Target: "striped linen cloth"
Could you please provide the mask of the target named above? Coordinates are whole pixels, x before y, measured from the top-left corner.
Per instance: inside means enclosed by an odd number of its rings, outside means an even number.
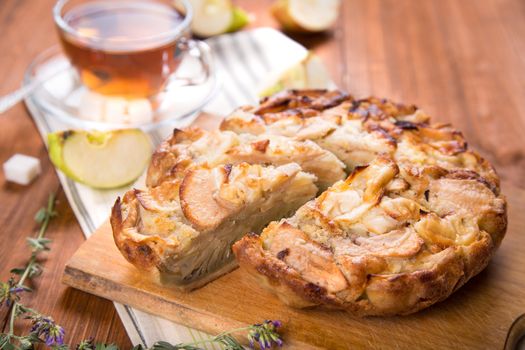
[[[217,95],[203,110],[209,113],[222,116],[227,114],[239,105],[258,103],[257,90],[268,77],[283,71],[306,56],[307,50],[278,31],[268,28],[261,28],[252,30],[219,36],[206,40],[213,50],[217,72],[221,86]],[[201,340],[209,335],[141,311],[126,305],[114,303],[133,344],[141,344],[147,347],[160,340],[176,343]],[[116,190],[96,190],[76,183],[58,172],[58,176],[69,202],[86,237],[90,236],[108,217],[111,207],[117,196],[121,195],[129,188],[123,188]],[[44,141],[48,132],[66,129],[67,126],[37,108],[30,96],[25,102]],[[157,144],[165,137],[171,133],[173,128],[187,126],[175,123],[173,125],[151,133],[152,140]],[[133,185],[140,188],[143,184],[143,178]],[[203,347],[211,350],[219,347],[202,344]]]

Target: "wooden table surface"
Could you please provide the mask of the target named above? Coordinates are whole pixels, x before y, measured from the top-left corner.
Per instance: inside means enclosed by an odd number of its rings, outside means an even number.
[[[423,107],[438,121],[450,122],[463,131],[471,146],[477,149],[494,164],[502,178],[504,192],[513,204],[513,197],[525,195],[525,42],[525,0],[435,0],[431,1],[405,0],[344,0],[340,17],[333,32],[312,36],[292,36],[322,57],[339,86],[358,96],[374,95],[388,97]],[[25,237],[36,229],[32,216],[43,204],[51,191],[58,191],[58,210],[60,215],[49,228],[49,238],[53,239],[53,249],[44,258],[45,273],[34,282],[37,293],[24,297],[28,304],[50,315],[67,330],[66,341],[75,344],[82,339],[93,336],[98,341],[113,342],[125,349],[130,348],[130,342],[111,302],[62,286],[60,280],[64,264],[84,239],[83,235],[67,202],[35,126],[23,105],[19,104],[0,117],[0,163],[4,162],[15,152],[39,157],[44,173],[27,188],[6,182],[2,172],[0,175],[0,280],[6,280],[12,267],[23,264],[29,253],[25,245]],[[0,96],[19,87],[25,68],[36,54],[57,42],[50,11],[55,0],[0,0]],[[257,17],[250,26],[278,26],[266,10],[271,1],[236,1]],[[5,316],[5,309],[0,308],[0,322]]]

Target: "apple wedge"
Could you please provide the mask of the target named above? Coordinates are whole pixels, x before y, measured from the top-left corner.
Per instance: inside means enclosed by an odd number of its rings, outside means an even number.
[[[296,64],[276,76],[269,78],[266,82],[262,84],[259,94],[260,97],[266,97],[286,89],[324,89],[331,88],[333,83],[332,82],[328,72],[321,59],[317,56],[309,52],[306,57]]]
[[[66,175],[76,181],[95,188],[107,189],[119,187],[130,183],[141,175],[148,163],[152,152],[152,145],[147,135],[138,129],[123,129],[105,132],[88,132],[80,130],[71,130],[52,133],[48,134],[48,142],[50,158],[54,165]]]
[[[200,37],[208,37],[238,30],[245,26],[249,21],[249,17],[245,11],[233,5],[230,0],[190,0],[194,12],[191,27],[194,34]]]
[[[341,0],[277,0],[272,6],[271,11],[275,18],[286,30],[302,32],[322,32],[332,27],[338,16]]]

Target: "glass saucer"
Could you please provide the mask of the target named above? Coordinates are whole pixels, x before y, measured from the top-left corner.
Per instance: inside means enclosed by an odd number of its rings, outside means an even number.
[[[161,104],[157,109],[148,111],[148,118],[133,122],[120,118],[114,119],[107,117],[105,121],[98,118],[96,111],[86,118],[85,110],[87,101],[91,109],[95,103],[91,102],[93,95],[101,96],[99,98],[113,101],[111,110],[119,109],[117,101],[125,99],[107,98],[89,91],[80,81],[78,75],[58,46],[54,46],[38,55],[26,70],[23,84],[27,85],[36,80],[40,80],[44,82],[28,97],[38,108],[55,117],[61,122],[72,128],[96,130],[107,130],[123,128],[139,128],[145,131],[154,130],[162,126],[187,125],[195,119],[198,113],[217,93],[220,85],[217,75],[213,71],[207,81],[201,85],[180,87],[175,84],[169,85],[165,88]],[[191,58],[187,58],[180,65],[177,74],[182,72],[186,75],[194,73],[197,65]],[[149,106],[149,101],[144,99],[130,102],[142,102],[134,104],[143,107],[145,101]]]

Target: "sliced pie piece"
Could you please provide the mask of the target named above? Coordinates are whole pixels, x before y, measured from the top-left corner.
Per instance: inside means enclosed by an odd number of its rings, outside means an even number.
[[[291,163],[275,167],[241,163],[237,165],[222,165],[214,167],[198,166],[188,170],[182,178],[164,182],[148,191],[134,190],[128,191],[121,199],[117,199],[112,211],[111,221],[115,242],[125,258],[141,270],[158,271],[162,283],[171,282],[182,289],[194,289],[229,271],[236,266],[230,246],[248,231],[260,232],[268,222],[288,216],[316,194],[315,176],[302,171],[299,165]]]
[[[176,130],[171,138],[162,143],[153,156],[151,164],[148,170],[147,185],[152,188],[167,180],[178,179],[183,177],[188,169],[205,164],[211,167],[221,164],[237,164],[243,162],[254,164],[265,164],[280,165],[292,162],[299,164],[304,171],[314,174],[317,178],[317,185],[323,190],[335,182],[345,177],[344,164],[331,153],[309,140],[298,140],[278,135],[261,135],[239,134],[229,131],[207,131],[199,129],[188,129],[184,130]]]
[[[419,194],[399,184],[406,182],[405,174],[390,156],[380,155],[366,167],[357,168],[345,181],[338,182],[314,200],[300,208],[293,217],[272,223],[259,235],[249,234],[234,245],[233,250],[241,266],[257,278],[259,283],[271,290],[285,303],[297,307],[320,306],[343,309],[359,315],[387,315],[412,313],[446,298],[486,266],[494,250],[500,243],[506,229],[506,215],[505,200],[491,189],[487,182],[472,178],[459,178],[442,167],[440,172],[420,174],[417,181],[424,183],[427,189]]]

